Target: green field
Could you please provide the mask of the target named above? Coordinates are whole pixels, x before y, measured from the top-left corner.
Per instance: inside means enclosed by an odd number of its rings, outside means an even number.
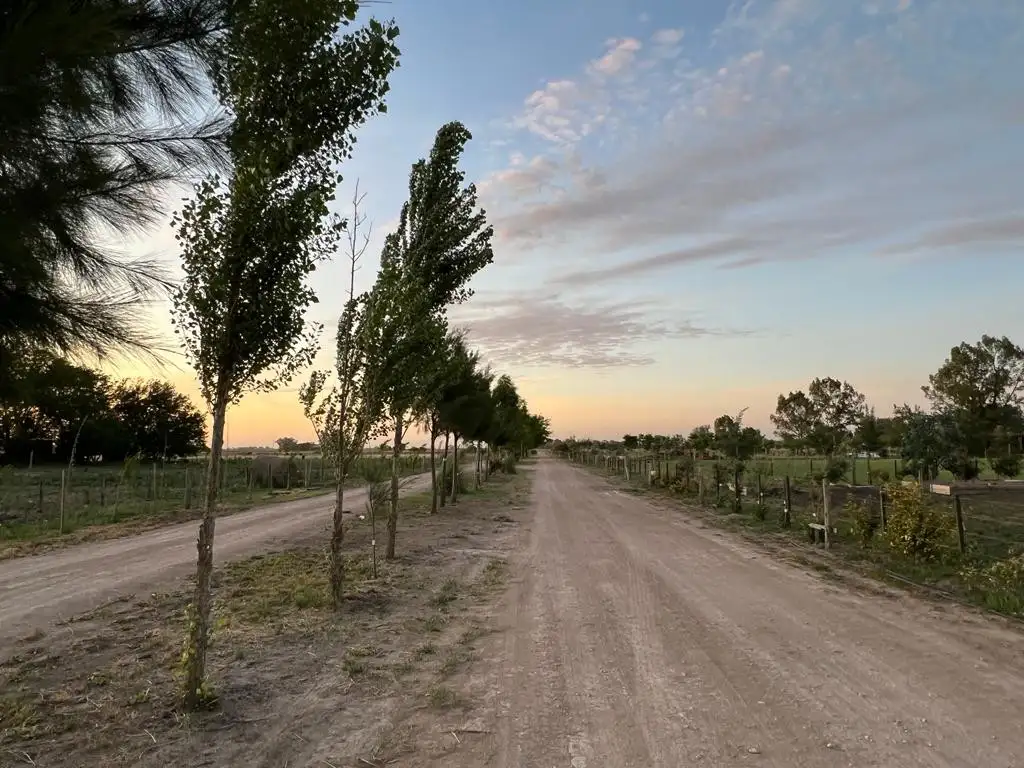
[[[69,534],[81,528],[137,521],[141,523],[187,520],[198,516],[206,480],[206,463],[202,460],[147,464],[131,462],[113,465],[52,466],[38,466],[31,469],[8,467],[0,468],[0,541],[34,540]],[[334,484],[333,470],[318,456],[295,456],[291,471],[277,477],[276,486],[252,467],[259,457],[230,457],[225,460],[222,475],[221,502],[225,509],[236,509],[327,492]],[[429,465],[427,456],[409,455],[402,457],[400,470],[403,475],[424,471]],[[367,456],[359,462],[390,461],[378,456]],[[350,472],[355,479],[361,475],[360,466]]]

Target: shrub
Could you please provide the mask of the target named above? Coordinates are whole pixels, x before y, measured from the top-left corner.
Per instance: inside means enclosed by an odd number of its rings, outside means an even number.
[[[508,474],[516,474],[517,471],[515,455],[508,454],[503,457],[501,464],[502,471]]]
[[[845,478],[849,470],[849,463],[844,457],[831,457],[827,463],[824,472],[824,479],[831,483],[837,483]]]
[[[885,469],[872,469],[869,474],[869,484],[874,485],[884,485],[890,481],[890,473]]]
[[[872,506],[852,498],[844,505],[844,515],[850,519],[852,532],[865,548],[869,545],[880,525],[880,516]]]
[[[989,607],[1008,613],[1024,616],[1024,550],[1011,550],[1009,557],[991,564],[984,568],[970,567],[961,571],[961,576],[972,591],[981,595],[984,601]]]
[[[948,541],[954,529],[954,520],[952,515],[928,502],[927,495],[917,483],[901,483],[888,486],[889,508],[886,532],[889,546],[904,556],[923,561],[932,561],[938,559],[942,545]]]
[[[999,457],[989,460],[990,467],[998,476],[1009,478],[1014,478],[1020,473],[1021,465],[1021,455],[1003,455]]]

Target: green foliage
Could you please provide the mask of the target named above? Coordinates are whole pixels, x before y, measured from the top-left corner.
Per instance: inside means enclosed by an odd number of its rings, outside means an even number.
[[[745,409],[735,417],[724,415],[715,419],[713,431],[713,447],[724,457],[728,457],[738,464],[741,471],[743,463],[751,458],[763,448],[764,438],[760,431],[751,427],[744,427],[742,421]]]
[[[140,321],[145,303],[164,294],[169,276],[159,262],[149,258],[128,259],[100,241],[104,230],[114,244],[163,218],[164,191],[174,182],[190,178],[198,170],[225,167],[224,116],[215,112],[197,121],[195,106],[206,88],[204,72],[212,62],[228,8],[226,0],[92,2],[7,0],[0,29],[0,166],[4,169],[0,195],[0,251],[3,255],[3,279],[0,283],[0,371],[24,352],[24,343],[64,354],[83,352],[105,355],[113,349],[153,353],[153,340]]]
[[[983,596],[984,602],[990,607],[1003,612],[1024,617],[1024,552],[1018,549],[1010,552],[1008,557],[985,566],[969,566],[963,569],[960,574],[971,590]]]
[[[827,456],[835,455],[851,438],[851,428],[861,422],[865,414],[865,398],[848,383],[832,378],[816,378],[810,384],[806,393],[802,391],[791,392],[788,396],[779,394],[776,411],[770,417],[785,445],[792,447],[805,447]]]
[[[896,414],[902,425],[903,439],[901,451],[905,471],[917,476],[922,472],[929,478],[936,476],[939,470],[950,471],[958,480],[968,480],[977,477],[977,465],[968,452],[968,439],[962,430],[960,421],[951,413],[925,413],[918,408],[905,405],[896,409]]]
[[[865,547],[869,546],[881,524],[880,516],[872,506],[851,497],[844,506],[843,516],[850,520],[852,533],[861,543]]]
[[[688,440],[691,448],[699,454],[704,454],[714,446],[715,442],[715,436],[710,426],[706,425],[702,425],[695,428],[690,434]]]
[[[122,460],[126,455],[137,453],[149,460],[161,458],[173,459],[197,454],[204,449],[206,428],[204,415],[169,383],[157,381],[114,381],[98,371],[71,363],[52,355],[37,352],[25,359],[26,363],[9,372],[11,386],[0,400],[0,457],[6,462],[25,464],[33,454],[36,464],[51,461],[68,462],[77,436],[76,461],[84,464],[101,455],[104,460]]]
[[[1010,478],[1014,478],[1020,473],[1022,461],[1021,455],[1017,454],[1006,454],[993,458],[989,458],[989,465],[994,472],[1002,477]]]
[[[889,502],[886,533],[889,546],[903,556],[926,562],[939,560],[943,545],[948,544],[956,523],[950,513],[929,502],[926,492],[916,483],[896,483],[887,487]]]
[[[316,331],[305,326],[305,310],[317,300],[306,279],[333,251],[344,224],[326,209],[338,180],[333,166],[351,152],[353,130],[383,106],[388,76],[397,64],[396,27],[377,23],[339,37],[335,33],[339,19],[344,27],[354,20],[358,5],[346,0],[321,0],[297,6],[285,0],[264,0],[237,7],[216,68],[216,88],[221,101],[234,115],[230,147],[235,170],[227,181],[212,175],[196,186],[196,196],[175,219],[186,278],[174,296],[174,322],[190,361],[197,370],[202,393],[209,403],[236,402],[245,392],[271,390],[310,362],[316,349]],[[292,23],[280,24],[285,15]]]
[[[966,452],[973,456],[982,456],[993,443],[1000,428],[1019,434],[1024,424],[1024,350],[1008,338],[983,335],[980,341],[974,344],[962,343],[950,350],[950,355],[936,373],[929,376],[929,384],[922,388],[934,411],[956,421],[960,440]]]

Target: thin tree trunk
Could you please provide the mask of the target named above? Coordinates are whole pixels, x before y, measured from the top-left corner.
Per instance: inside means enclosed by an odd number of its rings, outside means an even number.
[[[395,425],[394,440],[392,450],[391,485],[389,512],[387,522],[387,537],[385,558],[392,561],[395,557],[398,515],[399,467],[399,456],[401,448],[403,429],[403,414],[399,414],[395,419]]]
[[[479,490],[481,481],[480,471],[481,469],[481,443],[478,439],[475,444],[475,490]]]
[[[343,513],[344,501],[345,466],[344,453],[345,414],[343,410],[339,419],[337,464],[338,468],[335,499],[335,504],[330,542],[330,582],[334,606],[337,611],[343,608],[345,567],[342,552],[344,540]]]
[[[445,433],[445,441],[443,454],[442,473],[440,485],[440,506],[444,507],[446,503],[448,495],[447,474],[446,470],[447,466],[447,461],[449,449],[450,434],[447,430]]]
[[[213,409],[213,420],[204,509],[197,542],[197,555],[196,583],[191,609],[185,675],[184,705],[187,710],[194,710],[203,705],[206,656],[208,643],[211,608],[211,586],[216,507],[219,493],[222,456],[228,399],[226,393],[219,393]]]
[[[436,428],[431,424],[430,441],[430,469],[432,485],[431,514],[437,514],[438,510],[439,485],[436,472],[436,457],[435,442],[437,438]]]
[[[458,448],[459,436],[456,432],[454,436],[453,445],[452,480],[452,502],[454,505],[457,501],[458,495],[459,462],[458,461]]]

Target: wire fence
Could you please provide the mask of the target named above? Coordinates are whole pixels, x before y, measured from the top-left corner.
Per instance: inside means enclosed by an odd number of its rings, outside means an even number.
[[[203,504],[208,471],[205,461],[192,460],[145,464],[130,460],[119,465],[42,466],[29,469],[6,467],[0,469],[0,540],[30,538],[45,533],[68,533],[83,526],[110,523],[142,518],[187,518]],[[238,505],[326,490],[336,483],[336,470],[319,456],[264,455],[249,457],[228,457],[222,463],[220,503]],[[429,457],[409,453],[400,458],[399,472],[403,475],[428,471]],[[390,457],[367,456],[356,462],[390,461]],[[362,474],[358,465],[349,472],[354,478]]]
[[[1024,615],[1024,483],[1015,481],[944,485],[921,485],[900,478],[900,467],[895,467],[895,481],[880,482],[882,475],[865,472],[861,483],[823,481],[824,461],[818,473],[778,474],[779,464],[757,460],[738,467],[727,462],[696,462],[686,457],[616,456],[593,453],[571,456],[572,460],[636,486],[657,489],[697,505],[727,522],[767,535],[798,538],[846,556],[868,562],[906,578],[971,597],[1005,612]]]

